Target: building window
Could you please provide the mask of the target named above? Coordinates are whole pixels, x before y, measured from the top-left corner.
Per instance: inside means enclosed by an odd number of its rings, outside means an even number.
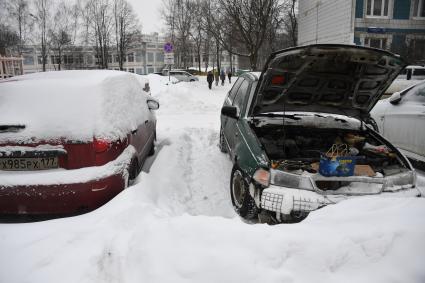
[[[128,72],[134,73],[134,68],[130,68],[129,67]]]
[[[135,55],[136,62],[142,62],[143,60],[143,56],[142,52],[136,52],[136,57]]]
[[[34,65],[34,57],[32,56],[24,56],[24,65]]]
[[[413,0],[413,18],[424,18],[425,16],[425,0]]]
[[[136,74],[143,75],[143,69],[141,68],[136,68]]]
[[[154,53],[151,52],[147,52],[148,62],[153,62],[154,60]]]
[[[134,53],[129,53],[128,56],[128,62],[134,62]]]
[[[385,38],[365,38],[365,43],[364,45],[368,47],[376,48],[381,49],[387,49],[387,39]]]
[[[73,64],[73,55],[65,55],[64,54],[63,59],[64,64]],[[58,64],[57,62],[56,64]]]
[[[160,53],[156,53],[156,61],[159,62],[164,62],[164,54],[159,52]]]
[[[371,17],[388,17],[389,4],[390,0],[367,0],[366,11],[366,16]]]
[[[91,55],[87,55],[86,60],[86,61],[88,65],[92,65],[93,63],[93,56]]]
[[[108,63],[111,64],[113,63],[113,56],[110,54],[108,54]]]
[[[84,64],[84,61],[83,54],[79,54],[76,58],[76,63],[79,64]]]

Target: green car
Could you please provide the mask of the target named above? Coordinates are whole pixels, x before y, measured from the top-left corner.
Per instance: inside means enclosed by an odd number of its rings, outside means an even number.
[[[248,72],[239,77],[225,99],[224,105],[221,111],[220,150],[228,153],[233,163],[230,184],[231,199],[236,212],[245,219],[277,223],[301,221],[312,211],[348,198],[362,195],[387,194],[409,196],[419,196],[420,192],[415,188],[416,174],[406,157],[394,146],[375,131],[374,122],[370,117],[369,112],[406,64],[399,56],[383,50],[347,45],[312,45],[283,50],[272,54],[261,73]]]

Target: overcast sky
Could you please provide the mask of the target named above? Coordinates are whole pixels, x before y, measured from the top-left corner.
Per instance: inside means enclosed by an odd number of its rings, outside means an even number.
[[[142,32],[145,33],[160,32],[158,33],[164,32],[163,20],[161,14],[159,10],[162,5],[162,0],[127,0],[132,4],[134,9],[137,14],[142,25]]]

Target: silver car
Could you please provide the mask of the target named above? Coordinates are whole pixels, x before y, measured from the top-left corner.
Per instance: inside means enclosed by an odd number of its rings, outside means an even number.
[[[372,111],[371,114],[378,126],[379,132],[397,147],[408,157],[412,160],[417,162],[419,166],[424,166],[425,162],[425,131],[424,127],[425,121],[425,81],[400,92],[394,93],[390,98],[379,101]]]
[[[194,76],[191,74],[185,71],[175,70],[171,70],[170,73],[170,75],[174,77],[178,80],[184,82],[190,82],[199,81],[198,77]],[[165,75],[168,75],[168,71],[167,71]]]

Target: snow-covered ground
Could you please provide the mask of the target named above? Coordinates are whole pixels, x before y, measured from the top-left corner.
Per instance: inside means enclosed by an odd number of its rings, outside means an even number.
[[[298,224],[286,225],[247,224],[235,215],[231,206],[228,188],[231,166],[229,159],[218,150],[219,111],[229,84],[208,90],[205,78],[201,77],[200,82],[165,85],[162,77],[150,76],[152,94],[159,99],[157,154],[145,163],[144,172],[138,178],[135,185],[127,189],[107,204],[94,212],[76,217],[24,224],[0,224],[0,282],[171,282],[383,282],[425,282],[425,198],[398,198],[358,197],[314,212],[304,221]],[[425,175],[420,175],[418,179],[419,186],[425,187]]]

